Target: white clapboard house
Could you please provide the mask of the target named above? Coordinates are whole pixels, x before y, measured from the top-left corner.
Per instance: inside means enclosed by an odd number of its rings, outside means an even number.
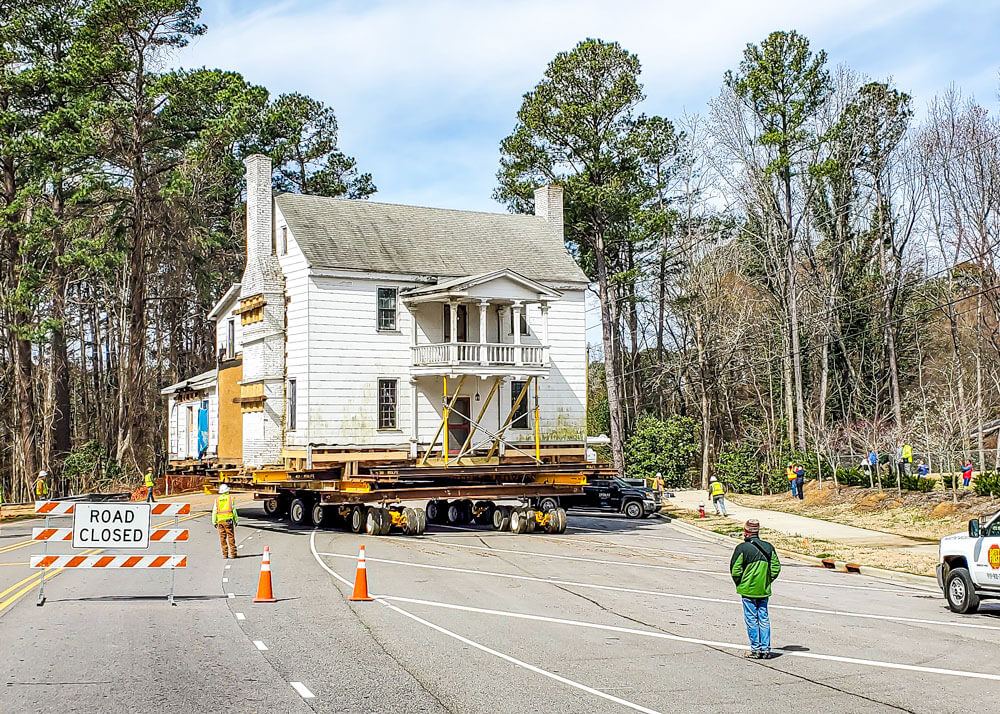
[[[499,459],[533,459],[538,454],[583,454],[585,428],[586,358],[584,297],[587,279],[563,245],[562,189],[549,185],[536,191],[535,215],[512,215],[450,210],[272,192],[270,160],[263,155],[247,158],[247,259],[243,279],[226,293],[209,315],[217,323],[217,368],[167,387],[170,461],[212,460],[252,467],[358,459],[393,459],[421,463],[495,463]]]

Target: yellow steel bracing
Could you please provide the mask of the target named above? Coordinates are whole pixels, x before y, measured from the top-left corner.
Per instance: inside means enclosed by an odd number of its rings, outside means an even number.
[[[499,445],[506,430],[512,422],[517,409],[520,404],[527,394],[529,388],[536,379],[536,377],[529,377],[522,388],[517,398],[512,405],[509,413],[498,433],[497,437],[494,441],[487,455],[488,458],[493,456]]]
[[[467,375],[462,375],[457,388],[450,402],[447,397],[447,377],[444,377],[444,390],[445,404],[442,421],[440,423],[435,435],[420,461],[421,466],[425,465],[430,455],[437,443],[438,438],[441,434],[443,428],[445,430],[444,443],[442,449],[445,460],[447,460],[447,446],[448,436],[447,431],[448,415],[459,397]]]
[[[498,375],[495,379],[492,387],[477,416],[476,420],[470,424],[470,431],[458,454],[459,459],[466,452],[471,444],[474,435],[478,426],[482,421],[488,407],[492,399],[498,390],[503,378]]]
[[[534,395],[535,399],[534,418],[535,453],[536,460],[541,461],[540,456],[540,431],[539,412],[538,381],[535,377],[534,384]]]

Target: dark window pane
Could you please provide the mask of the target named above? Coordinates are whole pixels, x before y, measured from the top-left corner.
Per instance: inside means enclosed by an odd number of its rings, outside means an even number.
[[[511,425],[512,428],[519,429],[529,429],[528,412],[528,407],[529,395],[526,393],[514,412],[514,416]],[[526,383],[523,381],[511,381],[511,388],[510,403],[512,408]]]
[[[391,379],[380,379],[378,382],[378,429],[395,429],[397,426],[397,380]]]
[[[393,330],[397,329],[396,323],[397,313],[397,288],[378,288],[377,293],[377,326],[378,330]]]
[[[297,381],[291,378],[288,382],[288,431],[294,431],[297,427]]]

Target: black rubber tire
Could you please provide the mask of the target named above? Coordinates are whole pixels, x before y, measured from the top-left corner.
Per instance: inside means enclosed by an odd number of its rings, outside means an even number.
[[[314,527],[321,528],[326,527],[330,524],[332,519],[331,515],[332,509],[324,506],[317,502],[312,507],[310,510],[310,521]]]
[[[496,510],[496,505],[491,501],[482,501],[477,502],[476,507],[479,512],[474,518],[474,522],[479,525],[484,525],[488,526],[493,524],[494,511]]]
[[[432,500],[428,502],[425,510],[427,519],[430,523],[438,523],[443,522],[440,518],[444,515],[445,509],[445,503],[439,500]]]
[[[365,531],[365,529],[367,518],[367,510],[365,506],[361,505],[355,505],[350,512],[349,525],[351,532],[360,534]]]
[[[390,533],[392,526],[392,518],[389,509],[383,507],[378,509],[380,513],[381,521],[381,526],[380,535],[387,535]]]
[[[533,509],[528,508],[522,510],[523,517],[525,522],[524,528],[522,532],[527,533],[531,533],[535,532],[537,525],[537,521]]]
[[[510,518],[511,510],[510,506],[500,505],[495,507],[492,520],[492,529],[498,531],[510,531]]]
[[[289,518],[291,523],[297,526],[307,525],[311,509],[304,499],[300,498],[296,498],[292,500],[289,509]]]
[[[550,511],[559,507],[558,499],[554,497],[544,497],[538,501],[538,509],[544,513],[548,513]]]
[[[465,525],[471,523],[473,519],[474,503],[470,500],[466,499],[459,501],[459,503],[461,510],[461,525]]]
[[[945,584],[945,595],[950,609],[954,612],[961,614],[972,614],[978,611],[980,599],[976,593],[969,572],[966,568],[954,568],[948,574]]]
[[[277,497],[265,499],[262,504],[265,516],[271,518],[276,518],[281,516],[281,500]]]
[[[446,521],[448,525],[457,526],[461,525],[466,522],[464,521],[465,513],[464,507],[462,501],[450,501],[446,507]]]
[[[365,522],[365,533],[369,535],[381,535],[382,523],[382,519],[380,509],[376,508],[370,508],[367,512]]]
[[[634,519],[642,518],[644,514],[644,510],[641,501],[632,500],[626,502],[623,507],[623,512],[627,518]]]
[[[554,509],[559,519],[559,526],[557,532],[559,534],[564,534],[567,528],[567,515],[565,509],[561,508]]]
[[[421,535],[425,532],[427,523],[425,509],[417,508],[413,510],[415,510],[417,514],[419,523],[418,529],[416,534]]]
[[[509,518],[509,527],[511,532],[517,534],[522,534],[525,532],[526,520],[524,517],[523,512],[519,509],[515,509],[511,511]]]
[[[402,510],[403,518],[403,532],[407,535],[417,535],[419,532],[419,518],[416,512],[413,508],[407,507]]]

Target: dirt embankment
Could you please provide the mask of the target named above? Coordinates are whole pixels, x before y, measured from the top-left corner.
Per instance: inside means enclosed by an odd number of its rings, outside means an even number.
[[[957,504],[950,490],[925,493],[903,491],[900,499],[895,489],[874,490],[860,487],[845,487],[835,490],[832,483],[825,482],[821,490],[817,481],[810,481],[805,485],[804,500],[793,499],[789,493],[769,496],[734,494],[728,497],[734,502],[745,506],[786,512],[909,537],[936,540],[946,535],[966,530],[969,519],[1000,510],[1000,500],[977,496],[971,491],[959,491]]]

